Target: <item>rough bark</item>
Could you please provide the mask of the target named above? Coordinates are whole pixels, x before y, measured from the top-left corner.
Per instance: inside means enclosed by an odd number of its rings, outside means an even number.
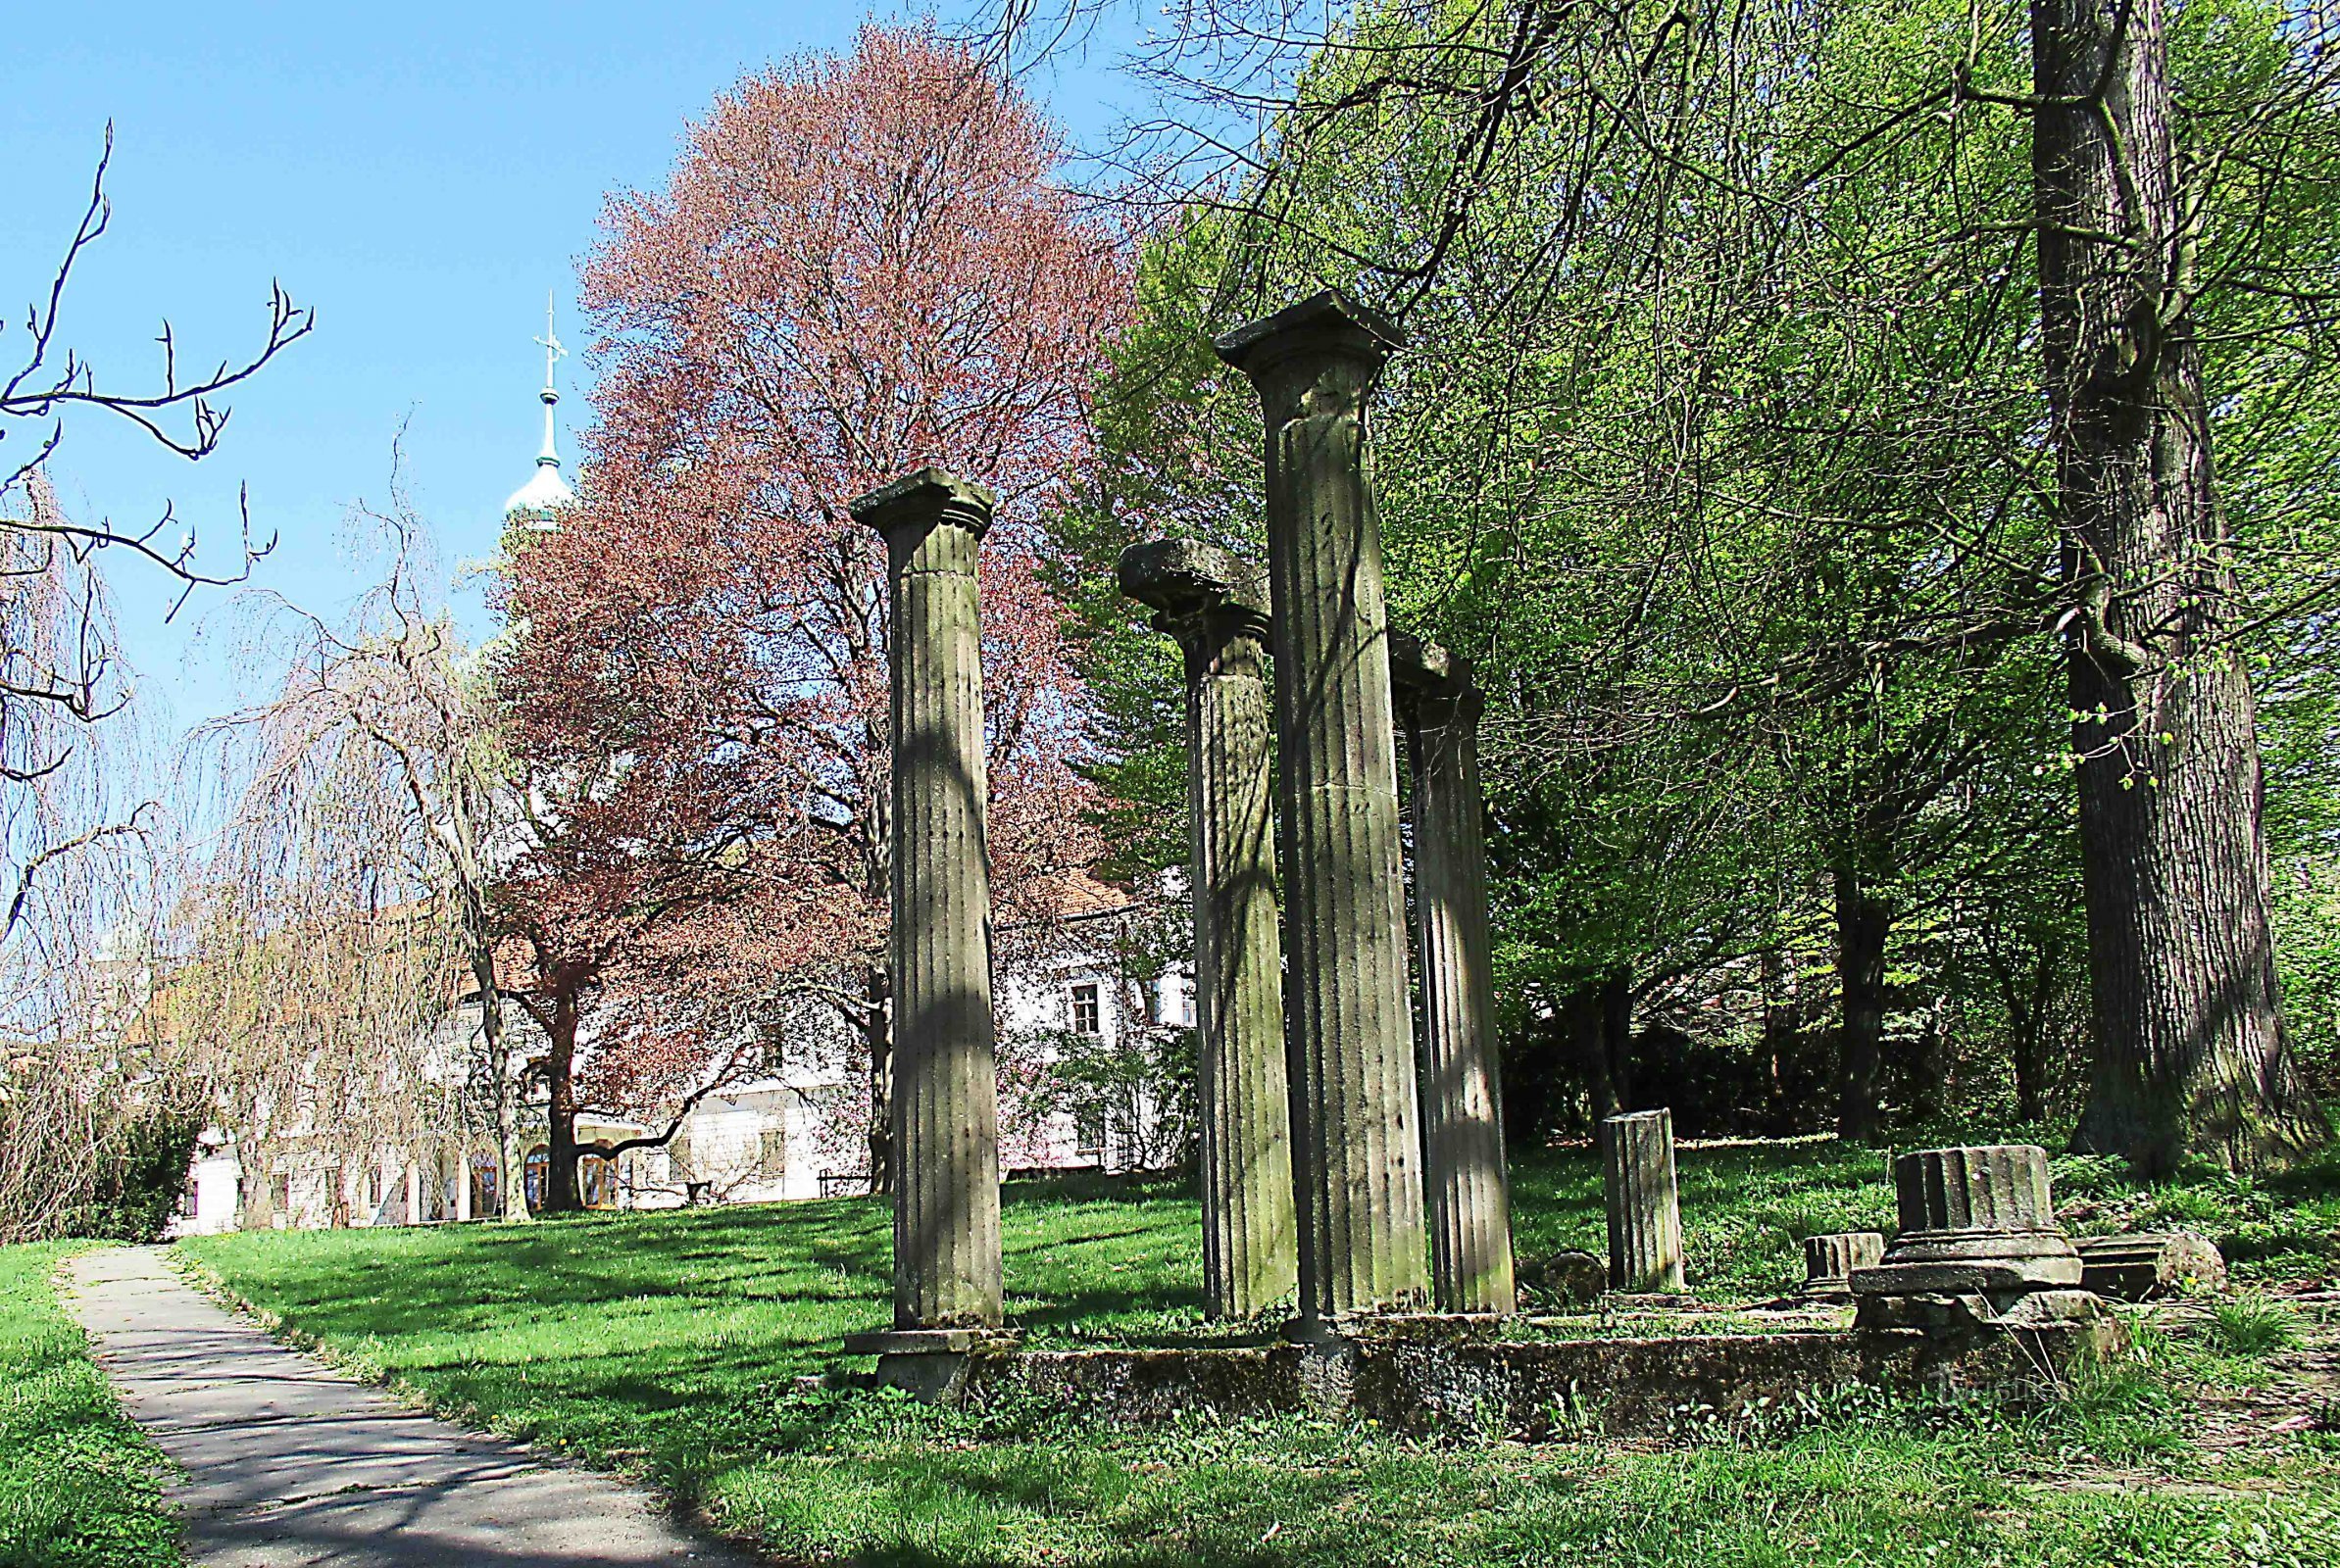
[[[1591,1117],[1596,1126],[1625,1108],[1618,1086],[1606,1004],[1609,987],[1606,980],[1578,986],[1563,1002],[1562,1018],[1569,1039],[1571,1054],[1581,1075]]]
[[[1632,981],[1629,967],[1621,963],[1612,968],[1602,982],[1601,994],[1602,1041],[1606,1054],[1609,1078],[1620,1110],[1631,1107],[1634,1102],[1632,1063]]]
[[[547,1164],[538,1213],[550,1214],[575,1211],[581,1208],[577,1178],[578,1149],[575,1136],[577,1109],[574,1082],[574,1063],[578,1011],[574,991],[564,986],[555,998],[547,1048],[548,1118]],[[516,1201],[525,1207],[524,1187]]]
[[[1838,1135],[1849,1142],[1873,1143],[1879,1132],[1878,1083],[1885,1013],[1885,951],[1891,924],[1891,906],[1865,872],[1850,865],[1838,867],[1834,874],[1840,994],[1840,1029]]]
[[[2240,619],[2229,545],[2217,505],[2193,292],[2195,244],[2174,130],[2162,0],[2033,0],[2034,172],[2045,367],[2069,608],[2066,627],[2088,926],[2094,1055],[2076,1148],[2119,1154],[2150,1176],[2197,1156],[2233,1169],[2280,1163],[2325,1141],[2329,1130],[2284,1041],[2273,963],[2254,696],[2231,631]]]

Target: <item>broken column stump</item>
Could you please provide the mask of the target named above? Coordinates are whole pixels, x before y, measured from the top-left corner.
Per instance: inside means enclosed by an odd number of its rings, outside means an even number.
[[[1823,1234],[1806,1238],[1802,1245],[1808,1274],[1799,1294],[1809,1298],[1840,1301],[1851,1300],[1850,1273],[1855,1269],[1874,1266],[1881,1261],[1886,1240],[1880,1232]]]
[[[1258,570],[1206,542],[1173,539],[1133,546],[1119,559],[1121,591],[1158,611],[1153,624],[1177,639],[1185,658],[1190,869],[1199,1033],[1205,1304],[1212,1318],[1247,1319],[1293,1295],[1297,1285],[1298,1251],[1283,1029],[1283,996],[1273,851],[1269,699],[1263,665],[1270,625],[1266,584]]]
[[[2220,1250],[2206,1239],[2181,1233],[2138,1233],[2089,1239],[2076,1244],[2082,1265],[2082,1287],[2098,1296],[2124,1301],[2139,1302],[2192,1289],[2216,1290],[2225,1283],[2226,1267]]]
[[[848,1351],[897,1359],[959,1353],[950,1331],[995,1327],[1002,1319],[1002,1284],[986,817],[987,790],[977,600],[977,550],[991,520],[994,497],[983,487],[929,466],[851,503],[852,515],[884,537],[889,564],[892,765],[890,970],[893,1002],[894,1327],[899,1333],[849,1340]]]
[[[2082,1291],[2081,1257],[2056,1221],[2044,1151],[2034,1146],[1978,1146],[1917,1151],[1899,1155],[1893,1162],[1899,1228],[1876,1266],[1855,1268],[1849,1277],[1863,1326],[1943,1327],[1964,1319],[1986,1325],[2017,1312],[2021,1322],[2101,1315],[2101,1303]]]
[[[1628,1293],[1673,1292],[1685,1289],[1676,1171],[1670,1110],[1663,1108],[1609,1117],[1600,1123],[1610,1257],[1611,1289]]]
[[[1279,826],[1283,890],[1287,1062],[1300,1235],[1300,1334],[1314,1337],[1347,1314],[1416,1308],[1427,1295],[1421,1167],[1380,530],[1369,464],[1366,405],[1384,361],[1405,339],[1386,318],[1330,290],[1220,337],[1216,350],[1258,388],[1266,425],[1267,515],[1272,605]]]
[[[1440,1312],[1502,1315],[1517,1309],[1502,1114],[1494,1039],[1494,990],[1476,732],[1484,704],[1468,661],[1405,634],[1391,634],[1394,696],[1407,732],[1413,788],[1415,906],[1422,1002],[1419,1081],[1433,1301]]]

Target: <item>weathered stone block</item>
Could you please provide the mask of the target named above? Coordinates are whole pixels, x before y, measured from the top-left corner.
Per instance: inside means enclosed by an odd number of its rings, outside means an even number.
[[[1566,1250],[1520,1266],[1519,1281],[1554,1303],[1564,1306],[1587,1306],[1596,1300],[1608,1288],[1608,1265],[1603,1258],[1586,1251]]]
[[[1610,1254],[1609,1281],[1612,1289],[1623,1292],[1678,1291],[1685,1288],[1674,1150],[1669,1109],[1657,1109],[1606,1118],[1600,1125]]]
[[[1807,1274],[1801,1293],[1811,1298],[1843,1299],[1851,1298],[1850,1273],[1855,1269],[1876,1266],[1882,1259],[1885,1239],[1880,1232],[1823,1234],[1807,1238],[1803,1244]]]
[[[2045,1152],[2034,1146],[1979,1146],[1918,1151],[1901,1154],[1894,1162],[1899,1229],[1876,1267],[1855,1267],[1848,1276],[1856,1297],[1980,1293],[1995,1296],[2078,1287],[2081,1282],[2080,1257],[2055,1220]]]
[[[2217,1289],[2226,1282],[2226,1266],[2217,1247],[2204,1238],[2181,1233],[2139,1233],[2089,1239],[2079,1243],[2083,1288],[2100,1296],[2126,1301],[2145,1301],[2187,1289]]]
[[[2120,1348],[2120,1327],[2090,1299],[2078,1318],[2030,1308],[2017,1321],[1981,1323],[1951,1304],[1926,1328],[1519,1342],[1457,1327],[1454,1319],[1394,1319],[1353,1339],[1251,1348],[1049,1351],[968,1356],[960,1389],[970,1399],[1016,1391],[1116,1425],[1147,1426],[1200,1413],[1234,1419],[1301,1410],[1369,1418],[1396,1432],[1423,1436],[1448,1423],[1486,1424],[1533,1441],[1662,1436],[1693,1423],[1788,1406],[1816,1392],[1857,1384],[1898,1389],[1931,1388],[2016,1403],[2047,1395],[2076,1364]]]

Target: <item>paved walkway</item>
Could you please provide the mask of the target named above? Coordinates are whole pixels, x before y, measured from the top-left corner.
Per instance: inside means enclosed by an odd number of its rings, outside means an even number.
[[[66,1303],[91,1334],[101,1363],[132,1415],[187,1475],[171,1495],[185,1517],[189,1558],[201,1568],[291,1568],[329,1564],[360,1568],[458,1565],[468,1568],[565,1568],[569,1565],[701,1565],[705,1568],[746,1568],[752,1559],[684,1534],[642,1494],[605,1477],[547,1464],[522,1447],[411,1413],[366,1386],[283,1347],[182,1283],[154,1249],[118,1249],[77,1255]]]

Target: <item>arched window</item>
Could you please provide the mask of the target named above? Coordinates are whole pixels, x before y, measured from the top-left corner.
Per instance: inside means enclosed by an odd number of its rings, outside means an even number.
[[[541,1212],[549,1174],[549,1150],[540,1144],[529,1151],[524,1159],[523,1172],[523,1187],[525,1200],[530,1213]]]
[[[602,1156],[589,1154],[579,1157],[578,1178],[582,1203],[589,1208],[614,1208],[617,1204],[618,1192],[617,1171],[614,1161]]]

